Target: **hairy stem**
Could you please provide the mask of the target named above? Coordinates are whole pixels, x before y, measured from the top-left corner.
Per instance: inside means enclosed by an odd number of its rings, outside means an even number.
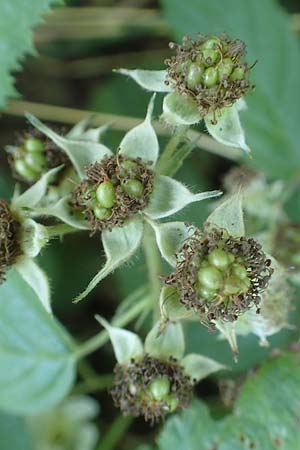
[[[50,239],[57,237],[61,237],[65,235],[66,234],[77,232],[83,230],[77,229],[67,224],[61,223],[63,224],[59,224],[45,227],[47,228],[48,235]]]
[[[123,435],[131,425],[134,419],[132,416],[128,416],[118,415],[111,425],[106,433],[101,439],[100,445],[98,446],[96,450],[112,450],[116,448],[121,439]]]
[[[82,358],[97,350],[103,346],[109,339],[108,332],[104,330],[99,333],[80,345],[79,346],[76,353],[77,358]],[[149,306],[149,301],[148,297],[137,303],[133,304],[133,306],[123,314],[119,316],[114,320],[112,320],[112,324],[119,327],[122,327],[126,325],[134,319]]]
[[[83,395],[88,394],[93,392],[97,392],[108,389],[112,384],[112,380],[113,378],[112,374],[102,374],[102,375],[85,378],[87,379],[75,386],[72,392],[72,394],[77,395]]]
[[[157,320],[157,316],[159,312],[158,307],[159,303],[159,299],[161,288],[161,282],[158,276],[162,274],[162,265],[160,253],[156,243],[154,232],[150,226],[147,222],[145,225],[145,230],[143,244],[147,267],[148,269],[148,276],[150,284],[151,294],[151,302],[153,306],[153,310],[154,312],[153,316],[154,322]]]
[[[171,138],[165,148],[158,162],[156,169],[157,173],[169,176],[173,176],[180,168],[182,166],[183,162],[193,149],[193,144],[187,141],[187,135],[188,127],[179,127],[177,131]]]
[[[87,116],[93,116],[93,126],[98,126],[111,123],[111,128],[123,131],[128,131],[140,123],[141,119],[137,118],[120,116],[116,115],[101,113],[96,114],[93,111],[81,110],[44,104],[15,100],[11,100],[1,113],[16,116],[24,116],[24,112],[29,112],[43,120],[46,120],[71,124],[78,122]],[[226,146],[217,142],[208,135],[190,129],[187,134],[188,138],[192,141],[194,145],[204,150],[209,152],[231,160],[237,160],[241,159],[241,151],[236,148]],[[158,122],[154,122],[155,131],[160,135],[166,135],[168,136],[172,134],[172,130],[167,128]]]

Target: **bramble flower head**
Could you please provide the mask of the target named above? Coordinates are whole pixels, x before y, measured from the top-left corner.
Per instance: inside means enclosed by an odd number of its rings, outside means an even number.
[[[13,173],[16,179],[25,183],[31,184],[37,181],[45,173],[52,168],[70,164],[69,159],[63,151],[48,138],[36,129],[33,128],[29,131],[25,132],[18,137],[18,142],[16,146],[7,146],[6,150],[8,154],[8,159]]]
[[[176,54],[166,61],[168,75],[165,82],[174,90],[184,97],[193,99],[197,105],[200,115],[203,117],[218,110],[231,105],[246,94],[251,87],[248,79],[249,71],[249,66],[244,61],[245,51],[246,45],[238,39],[232,41],[227,35],[213,36],[198,35],[197,40],[193,40],[189,37],[184,38],[181,44],[170,43],[170,48],[175,50]]]
[[[106,264],[93,278],[83,293],[78,296],[76,301],[80,301],[106,276],[130,258],[140,246],[143,237],[145,221],[160,219],[172,215],[191,203],[220,195],[220,191],[215,191],[193,194],[183,185],[170,177],[161,175],[155,172],[156,165],[159,155],[159,144],[157,136],[151,122],[155,95],[149,103],[145,120],[125,134],[115,154],[106,146],[97,142],[70,139],[58,135],[33,116],[27,116],[31,123],[55,142],[61,149],[65,151],[71,161],[79,179],[75,188],[73,194],[62,197],[58,201],[35,209],[40,215],[53,216],[75,228],[93,231],[101,231],[102,242],[107,258]]]
[[[86,172],[86,179],[79,184],[74,191],[72,196],[71,203],[75,210],[83,212],[85,219],[89,222],[90,226],[93,231],[107,229],[123,225],[127,219],[137,214],[145,209],[149,202],[149,198],[153,190],[154,176],[153,170],[139,158],[130,158],[117,154],[118,155],[108,157],[87,167]]]
[[[271,262],[263,252],[260,244],[251,238],[230,236],[227,231],[215,228],[211,230],[201,232],[195,229],[193,234],[184,244],[177,254],[177,265],[175,270],[166,280],[166,284],[175,284],[179,293],[180,302],[187,308],[196,312],[204,323],[210,324],[217,320],[234,321],[254,304],[258,311],[262,292],[266,287],[273,271],[270,267]]]
[[[141,416],[152,423],[156,422],[178,409],[185,408],[190,402],[195,382],[225,367],[210,359],[197,354],[189,354],[184,357],[184,338],[181,324],[169,324],[163,332],[159,329],[159,325],[155,325],[147,336],[144,346],[137,335],[129,331],[109,325],[103,318],[97,316],[97,320],[105,327],[108,332],[113,345],[116,357],[118,362],[114,370],[115,376],[111,394],[115,404],[126,415]]]
[[[17,259],[22,253],[19,236],[20,232],[20,223],[13,216],[8,204],[5,200],[0,200],[0,285],[5,279],[5,274],[8,269],[15,263]]]

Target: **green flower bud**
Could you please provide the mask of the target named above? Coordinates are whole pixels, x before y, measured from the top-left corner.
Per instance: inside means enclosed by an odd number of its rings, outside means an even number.
[[[100,183],[96,190],[96,196],[97,200],[103,208],[112,208],[114,205],[116,201],[116,194],[115,189],[111,181],[105,181],[101,183]]]
[[[243,80],[245,75],[245,68],[242,66],[238,66],[240,67],[235,68],[230,76],[230,80],[232,81]]]
[[[39,176],[39,174],[27,165],[27,163],[22,159],[16,159],[14,163],[14,168],[18,175],[19,175],[23,178],[29,181],[33,181],[37,179]]]
[[[233,68],[233,63],[231,59],[229,58],[224,58],[222,61],[218,66],[218,70],[219,78],[220,80],[226,78],[228,78],[232,72]]]
[[[29,168],[39,173],[42,172],[46,164],[46,158],[44,154],[42,153],[37,152],[33,152],[31,153],[27,153],[25,156],[25,161]]]
[[[30,153],[40,153],[44,151],[45,147],[44,143],[41,140],[37,138],[32,137],[25,140],[24,145],[25,150]]]
[[[169,379],[165,376],[158,378],[151,382],[149,386],[149,391],[155,400],[162,401],[160,400],[165,400],[168,395],[170,391],[170,383]]]
[[[216,84],[218,80],[218,73],[217,69],[213,68],[214,67],[210,67],[206,69],[203,75],[203,82],[206,87],[210,88],[216,85]]]
[[[111,215],[111,209],[104,208],[99,205],[96,204],[93,209],[94,214],[97,219],[102,220],[108,219]]]
[[[130,196],[128,197],[137,198],[141,198],[143,195],[144,191],[144,187],[142,182],[136,179],[130,179],[123,183],[122,185],[122,189]]]
[[[202,78],[204,71],[204,67],[205,66],[194,63],[192,63],[189,68],[186,77],[187,86],[191,89],[193,89],[202,82]]]
[[[225,269],[229,266],[230,262],[228,256],[228,254],[223,250],[217,248],[210,252],[208,256],[208,260],[210,264],[221,270]]]
[[[211,290],[216,290],[220,288],[222,284],[223,280],[223,279],[222,275],[218,269],[212,266],[207,266],[209,267],[204,267],[199,270],[198,273],[198,279],[201,285]]]

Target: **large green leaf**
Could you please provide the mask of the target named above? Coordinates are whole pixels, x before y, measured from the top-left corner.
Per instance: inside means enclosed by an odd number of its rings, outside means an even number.
[[[13,77],[10,72],[20,70],[20,63],[26,54],[34,54],[35,50],[33,44],[32,33],[31,29],[36,25],[42,21],[42,14],[49,10],[51,5],[61,3],[59,0],[32,0],[28,1],[20,0],[1,0],[0,5],[0,54],[1,58],[0,73],[0,107],[4,106],[7,98],[16,95],[16,91],[13,84]]]
[[[266,362],[256,374],[248,379],[242,388],[240,395],[235,405],[234,412],[221,421],[216,421],[211,418],[207,409],[202,402],[196,401],[185,411],[180,415],[174,416],[168,420],[158,440],[160,450],[181,450],[183,447],[188,450],[210,450],[214,448],[221,450],[245,450],[251,448],[267,450],[295,450],[299,448],[300,442],[299,416],[300,402],[300,355],[296,353],[288,353]]]
[[[30,435],[23,418],[2,413],[0,413],[0,450],[32,450]]]
[[[300,168],[299,147],[300,129],[298,125],[298,120],[300,113],[300,84],[299,80],[300,64],[300,55],[298,43],[292,33],[292,28],[290,18],[279,6],[277,0],[250,0],[227,0],[225,13],[223,1],[217,0],[191,0],[187,3],[180,0],[162,0],[168,22],[173,28],[176,36],[179,40],[185,34],[191,35],[196,32],[207,33],[221,33],[225,31],[234,38],[240,38],[246,42],[248,51],[247,59],[250,63],[259,60],[252,72],[252,77],[256,87],[256,91],[247,97],[248,110],[241,114],[241,119],[246,131],[246,138],[252,151],[253,159],[245,158],[245,162],[275,177],[291,177]]]
[[[72,343],[63,328],[47,313],[34,292],[24,281],[15,270],[11,269],[8,274],[7,281],[0,286],[0,409],[17,414],[36,413],[50,407],[62,399],[69,391],[73,383],[75,372],[75,361]]]

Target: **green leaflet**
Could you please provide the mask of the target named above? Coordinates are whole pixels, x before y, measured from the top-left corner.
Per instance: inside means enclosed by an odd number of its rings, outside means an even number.
[[[297,425],[300,397],[299,385],[300,381],[300,358],[298,353],[288,353],[265,362],[255,375],[250,376],[242,388],[233,412],[220,421],[216,421],[211,418],[206,407],[202,402],[194,401],[192,405],[180,415],[173,416],[167,422],[158,440],[159,450],[181,450],[184,441],[184,448],[190,450],[210,450],[215,447],[219,450],[245,450],[251,448],[267,450],[298,450],[300,441],[300,431]]]
[[[58,322],[45,311],[34,292],[25,282],[15,270],[11,269],[8,273],[7,281],[0,286],[0,364],[1,368],[0,375],[0,408],[8,412],[19,414],[37,413],[51,407],[67,395],[73,383],[75,375],[75,360],[72,343],[64,330]]]
[[[242,194],[243,193],[239,192],[231,196],[226,200],[219,205],[210,215],[206,220],[206,224],[212,226],[216,226],[222,229],[226,229],[231,236],[239,237],[245,235],[245,231],[243,215],[242,204]]]
[[[137,358],[143,356],[143,345],[138,335],[130,331],[126,330],[122,328],[111,326],[105,319],[98,315],[96,315],[96,319],[107,331],[114,349],[115,356],[119,364],[124,364],[129,363],[132,358]]]
[[[192,35],[197,32],[219,34],[225,31],[233,38],[241,38],[247,45],[247,60],[251,63],[258,62],[251,72],[251,79],[256,86],[254,93],[246,97],[248,108],[242,115],[242,124],[244,128],[249,146],[252,151],[253,159],[245,158],[245,163],[263,171],[274,178],[289,178],[300,168],[299,149],[298,145],[300,130],[298,125],[300,112],[300,92],[299,88],[300,54],[298,43],[292,29],[290,16],[282,10],[277,0],[265,0],[262,7],[262,0],[253,0],[249,2],[237,0],[226,0],[226,9],[232,13],[224,14],[224,2],[217,0],[190,0],[188,6],[181,0],[162,0],[168,24],[173,28],[176,39],[180,40],[185,34]],[[281,56],[284,55],[284,64]]]
[[[8,97],[16,96],[16,91],[13,85],[13,79],[11,72],[20,69],[20,62],[26,55],[35,53],[32,37],[32,33],[31,29],[36,25],[42,21],[42,16],[52,5],[62,3],[56,0],[32,0],[28,1],[20,0],[1,0],[0,7],[0,31],[1,53],[0,82],[0,106],[3,107]]]
[[[26,426],[24,418],[11,415],[0,412],[0,434],[1,438],[0,443],[0,450],[33,450],[31,443],[30,434]]]
[[[180,323],[171,323],[166,326],[162,332],[160,328],[159,322],[151,329],[146,338],[145,343],[145,351],[154,357],[159,358],[164,358],[168,359],[171,355],[172,356],[180,360],[183,356],[185,348],[184,336],[182,327]]]
[[[168,92],[171,90],[165,83],[166,76],[167,74],[166,70],[140,70],[138,69],[134,70],[120,69],[115,71],[126,76],[130,77],[137,83],[142,87],[147,90],[155,92]]]

